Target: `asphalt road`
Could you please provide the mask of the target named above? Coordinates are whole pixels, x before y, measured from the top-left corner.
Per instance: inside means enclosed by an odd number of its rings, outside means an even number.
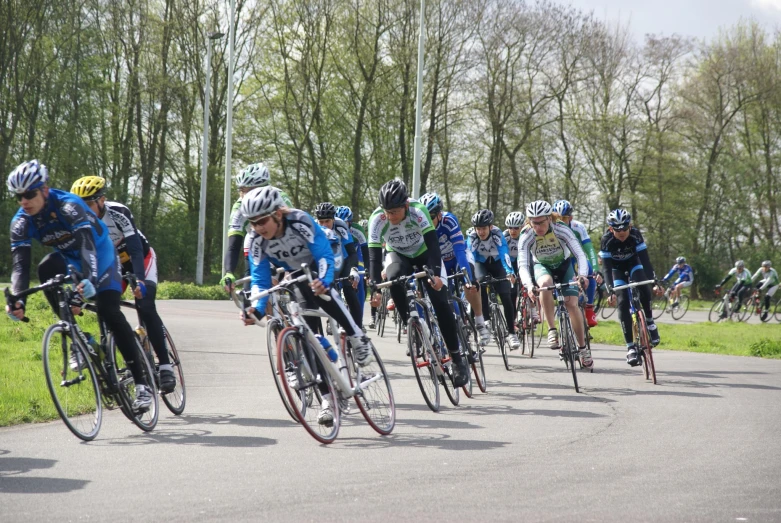
[[[169,301],[158,306],[181,351],[187,379],[187,409],[179,418],[164,411],[155,432],[143,434],[116,411],[105,416],[99,438],[87,444],[79,441],[59,422],[0,429],[0,521],[125,521],[141,517],[154,521],[471,521],[781,521],[781,361],[678,352],[656,351],[659,385],[646,383],[639,369],[627,367],[621,347],[594,346],[596,372],[580,375],[583,393],[575,394],[569,375],[552,351],[541,349],[533,360],[517,358],[512,372],[505,371],[495,346],[486,355],[489,390],[435,415],[424,404],[403,348],[387,338],[375,340],[392,376],[398,420],[392,436],[378,437],[356,412],[347,418],[335,443],[321,446],[287,417],[272,382],[262,328],[241,326],[231,302]]]

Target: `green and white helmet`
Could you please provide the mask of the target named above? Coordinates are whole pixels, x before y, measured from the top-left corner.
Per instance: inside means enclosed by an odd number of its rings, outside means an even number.
[[[248,165],[243,172],[236,176],[236,183],[237,187],[241,188],[250,187],[248,188],[263,187],[269,185],[270,181],[270,174],[268,169],[263,162]]]

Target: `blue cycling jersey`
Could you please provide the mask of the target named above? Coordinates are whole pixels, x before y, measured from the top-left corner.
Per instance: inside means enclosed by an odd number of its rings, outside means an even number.
[[[671,269],[668,273],[662,280],[666,281],[676,273],[678,273],[678,277],[675,283],[680,283],[689,281],[693,281],[693,269],[689,264],[685,264],[681,270],[676,263]]]
[[[449,272],[457,267],[466,268],[470,281],[473,276],[466,252],[466,243],[457,218],[451,213],[443,211],[439,223],[436,228],[436,232],[440,247],[442,258]]]
[[[334,222],[333,229],[340,238],[341,242],[343,259],[344,257],[345,261],[348,257],[348,253],[346,247],[349,244],[354,243],[353,237],[349,225],[345,222],[338,218],[334,218]],[[355,249],[360,250],[357,245]]]
[[[485,263],[492,260],[499,261],[503,264],[505,270],[508,275],[515,273],[510,256],[507,244],[501,230],[495,226],[491,226],[489,234],[485,240],[481,240],[475,230],[472,231],[467,240],[468,246],[474,258],[476,263]]]
[[[98,290],[122,290],[116,277],[107,278],[113,268],[119,270],[119,258],[106,226],[87,206],[82,199],[71,193],[51,188],[44,208],[38,214],[28,215],[21,207],[11,220],[11,246],[14,259],[14,267],[12,273],[13,290],[17,292],[26,289],[29,282],[29,254],[33,239],[60,252],[64,257],[69,265],[73,265],[83,278],[89,279]],[[26,259],[26,264],[20,261]]]
[[[316,277],[328,288],[334,280],[334,257],[330,243],[323,231],[309,214],[297,209],[292,209],[284,217],[282,221],[284,229],[281,237],[267,240],[253,231],[250,234],[248,257],[252,283],[252,293],[271,288],[271,264],[289,271],[299,271],[303,263],[316,271]],[[254,304],[256,310],[264,312],[269,297],[265,297]]]

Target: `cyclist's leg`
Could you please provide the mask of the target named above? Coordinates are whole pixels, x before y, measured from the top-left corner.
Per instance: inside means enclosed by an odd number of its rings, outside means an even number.
[[[618,315],[627,347],[633,347],[634,343],[631,318],[630,313],[628,294],[628,290],[616,290]],[[614,286],[619,286],[627,284],[623,270],[619,270],[614,267],[613,274]]]
[[[349,312],[355,324],[361,326],[362,324],[361,309],[356,290],[348,280],[341,285],[342,293],[344,297],[344,301],[347,305],[349,309]],[[344,265],[339,273],[339,277],[347,277],[350,275],[350,271],[346,264]]]
[[[165,341],[164,327],[161,319],[156,309],[155,299],[158,276],[157,272],[156,255],[152,248],[144,260],[145,270],[144,282],[146,286],[146,297],[140,300],[136,300],[136,304],[140,311],[141,316],[146,327],[148,336],[162,369],[172,370],[170,367],[170,361]]]
[[[769,309],[771,300],[775,293],[779,287],[779,285],[774,285],[776,286],[770,287],[768,288],[765,295],[764,300],[764,308],[766,311]]]
[[[479,281],[485,277],[490,275],[486,267],[486,264],[482,262],[475,262],[473,273],[476,281]],[[488,297],[487,286],[483,285],[480,285],[480,304],[483,314],[490,313],[488,301]],[[477,316],[477,311],[475,311],[475,315]]]
[[[64,257],[58,252],[52,252],[42,259],[37,268],[39,280],[42,283],[60,274],[68,274],[67,264]],[[46,298],[55,314],[59,317],[59,304],[57,300],[57,293],[53,290],[48,290],[44,292]]]
[[[508,331],[508,334],[514,334],[515,330],[514,314],[514,302],[511,297],[511,285],[509,281],[505,280],[496,285],[496,290],[502,303],[503,310]],[[498,261],[494,261],[486,264],[486,268],[491,275],[497,279],[505,278],[507,275],[503,265]]]
[[[548,324],[549,330],[555,330],[554,300],[552,292],[543,292],[539,294],[539,299],[542,303],[545,319]],[[542,264],[535,263],[533,269],[534,278],[537,287],[546,287],[553,285],[553,277],[550,270]]]
[[[568,311],[571,323],[579,349],[585,347],[585,341],[583,319],[578,307],[579,293],[578,289],[570,287],[561,292],[565,298],[565,305]],[[574,265],[565,263],[552,272],[553,279],[557,282],[567,282],[572,281],[575,277]]]
[[[646,324],[649,332],[651,344],[655,346],[659,344],[660,340],[658,330],[653,317],[651,306],[652,294],[651,287],[648,285],[637,287],[634,291],[639,293],[640,301],[646,317]],[[635,281],[644,281],[650,279],[646,274],[642,265],[638,264],[631,269],[630,280]]]
[[[361,319],[361,325],[363,319],[365,304],[366,293],[365,288],[365,276],[361,275],[359,278],[359,283],[356,292],[359,305],[359,311]]]
[[[385,270],[387,279],[390,280],[413,273],[413,267],[410,259],[395,252],[388,252],[385,261]],[[409,315],[407,308],[406,295],[406,290],[399,285],[395,285],[390,288],[390,293],[396,308],[404,324],[406,325]]]
[[[519,291],[520,284],[520,278],[517,263],[517,259],[511,262],[512,267],[516,276],[516,283],[512,285],[511,284],[510,295],[514,308],[517,303]]]

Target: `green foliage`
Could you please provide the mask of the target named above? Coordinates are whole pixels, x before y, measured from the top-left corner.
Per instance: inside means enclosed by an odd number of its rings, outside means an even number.
[[[763,338],[750,344],[749,348],[751,355],[760,357],[777,358],[781,358],[781,340],[775,339]]]
[[[171,282],[161,282],[158,286],[157,299],[178,299],[201,300],[226,300],[231,298],[220,285],[199,286],[191,283]]]

